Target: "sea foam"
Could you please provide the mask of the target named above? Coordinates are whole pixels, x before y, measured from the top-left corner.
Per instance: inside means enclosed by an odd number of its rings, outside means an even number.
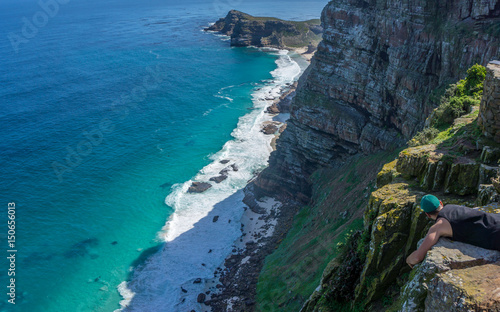
[[[220,151],[210,156],[212,162],[199,171],[197,175],[185,183],[174,185],[171,193],[166,199],[166,203],[175,210],[158,235],[164,244],[160,251],[154,254],[141,266],[134,271],[130,281],[121,283],[118,289],[123,298],[120,311],[181,311],[200,310],[200,306],[197,302],[197,296],[207,288],[215,286],[205,284],[223,264],[224,260],[231,252],[234,243],[241,235],[241,220],[245,207],[242,201],[244,195],[242,189],[254,176],[266,166],[271,150],[270,143],[273,136],[266,135],[260,131],[263,122],[272,120],[272,116],[264,111],[287,85],[292,83],[301,75],[301,69],[297,63],[291,59],[286,50],[268,51],[277,55],[277,68],[271,72],[273,79],[252,93],[253,110],[240,118],[237,126],[232,133],[233,139],[227,142]],[[211,177],[218,176],[220,171],[227,168],[228,178],[220,183],[210,182],[213,186],[203,193],[186,193],[193,181],[208,182]],[[237,166],[237,172],[230,167],[233,163]],[[225,159],[230,161],[225,164],[219,162]]]

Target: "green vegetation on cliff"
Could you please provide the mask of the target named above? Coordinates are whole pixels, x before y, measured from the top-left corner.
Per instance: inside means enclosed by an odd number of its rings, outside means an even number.
[[[457,83],[449,86],[440,100],[440,104],[432,113],[426,122],[427,126],[413,138],[408,143],[409,146],[415,146],[429,144],[438,144],[449,138],[467,123],[465,120],[459,120],[453,124],[456,119],[460,117],[475,119],[478,115],[478,110],[483,90],[483,84],[486,74],[486,68],[477,64],[468,69],[466,78],[461,80]],[[469,128],[473,128],[478,131],[477,121]],[[480,132],[475,131],[475,135],[479,136]]]
[[[460,204],[470,207],[487,204],[495,197],[500,197],[490,180],[498,175],[498,161],[500,157],[500,145],[482,136],[477,120],[484,79],[484,67],[475,64],[467,73],[466,78],[449,87],[441,100],[441,104],[428,119],[426,129],[418,134],[410,141],[411,147],[400,151],[395,161],[395,153],[381,152],[367,156],[358,156],[338,169],[319,169],[311,177],[313,192],[311,203],[297,214],[292,228],[276,251],[268,258],[259,279],[257,294],[258,298],[257,311],[299,311],[308,312],[325,311],[395,311],[411,305],[411,311],[423,311],[424,301],[427,295],[427,286],[421,284],[435,277],[437,271],[411,271],[404,261],[415,248],[431,224],[418,205],[421,197],[428,192],[435,194],[446,204]],[[364,226],[360,227],[361,216]]]
[[[368,195],[372,191],[373,183],[379,170],[379,165],[393,159],[397,156],[398,151],[393,152],[382,152],[368,156],[360,156],[338,169],[322,169],[315,172],[311,178],[313,186],[313,196],[310,205],[303,207],[294,219],[293,226],[275,252],[267,257],[257,285],[257,311],[298,311],[313,292],[321,280],[323,272],[333,257],[346,252],[346,238],[353,236],[362,228],[362,222],[363,210],[368,200]]]
[[[415,277],[415,270],[411,272],[404,259],[416,248],[417,243],[425,234],[430,223],[418,206],[420,198],[429,191],[435,194],[446,204],[453,203],[471,207],[488,203],[496,194],[490,178],[497,176],[500,150],[494,142],[481,136],[481,131],[477,123],[478,112],[485,76],[485,68],[475,64],[467,73],[466,78],[449,87],[441,100],[441,104],[427,120],[427,128],[415,136],[409,143],[413,146],[400,152],[396,161],[385,164],[377,176],[377,190],[371,193],[364,215],[364,231],[357,234],[357,242],[350,242],[351,251],[342,253],[332,260],[324,272],[320,285],[303,308],[303,312],[324,311],[400,311],[404,305],[413,305],[411,311],[422,311],[427,292],[426,285],[416,286],[407,281],[419,282],[423,275],[429,280],[434,277],[434,271]],[[345,293],[346,284],[354,291]],[[352,266],[362,260],[361,268]]]

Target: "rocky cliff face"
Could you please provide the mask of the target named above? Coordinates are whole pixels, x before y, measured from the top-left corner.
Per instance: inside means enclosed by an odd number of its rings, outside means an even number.
[[[366,245],[353,251],[354,256],[345,255],[343,259],[334,259],[324,272],[320,287],[303,307],[304,312],[321,311],[329,304],[348,301],[359,308],[374,311],[500,311],[500,251],[488,250],[442,238],[427,254],[425,260],[411,271],[405,262],[406,257],[417,248],[418,242],[426,233],[432,222],[427,218],[418,205],[422,196],[429,192],[437,195],[444,204],[458,204],[479,209],[491,213],[500,213],[499,196],[494,179],[499,173],[500,145],[490,138],[481,135],[481,129],[477,122],[479,112],[485,112],[484,105],[498,104],[494,101],[484,101],[491,98],[491,92],[484,92],[480,106],[474,105],[470,112],[455,119],[448,129],[441,131],[435,143],[408,148],[400,152],[397,159],[385,165],[377,176],[377,190],[371,193],[369,202],[365,210],[363,239],[358,239],[357,246]],[[345,271],[360,272],[353,277],[352,293],[343,297],[336,295],[345,283],[335,279],[336,273]],[[500,85],[500,81],[490,77],[484,83],[484,90],[494,90]],[[363,259],[362,265],[354,269],[345,265],[353,259]],[[497,119],[484,113],[481,118],[483,124],[491,124]]]
[[[479,121],[484,135],[493,138],[496,142],[500,143],[500,61],[493,61],[487,65],[487,71],[483,102],[481,105],[481,111],[479,117]]]
[[[466,69],[475,63],[485,65],[490,59],[499,59],[500,25],[500,0],[444,0],[440,1],[422,0],[401,1],[397,0],[340,0],[330,2],[322,12],[323,39],[309,68],[300,80],[287,129],[278,141],[277,150],[270,156],[270,165],[255,182],[256,189],[263,193],[274,193],[278,189],[305,201],[310,198],[309,176],[316,168],[327,166],[335,167],[347,157],[357,153],[368,153],[401,145],[421,128],[426,117],[435,106],[435,91],[465,74]]]
[[[300,22],[294,21],[286,21],[276,18],[260,17],[256,17],[232,9],[225,18],[221,18],[213,25],[205,29],[208,31],[216,31],[231,37],[231,45],[241,47],[245,46],[268,47],[280,48],[309,46],[313,50],[321,39],[322,28],[319,20],[312,20]]]
[[[417,248],[419,240],[424,236],[432,222],[426,218],[418,205],[421,197],[428,191],[436,188],[435,194],[446,204],[458,204],[473,207],[482,200],[473,196],[466,197],[458,195],[467,190],[475,189],[472,195],[478,194],[478,190],[492,188],[491,184],[486,185],[481,181],[489,181],[489,176],[496,176],[499,168],[483,165],[481,160],[464,162],[463,156],[452,156],[453,152],[441,150],[434,145],[428,145],[404,150],[399,155],[398,159],[385,165],[377,177],[377,190],[371,193],[369,202],[364,215],[365,232],[368,239],[366,253],[361,269],[357,282],[352,298],[352,304],[359,308],[371,311],[389,311],[389,306],[381,306],[381,301],[386,297],[386,305],[391,303],[390,311],[484,311],[498,311],[500,308],[499,277],[500,252],[442,239],[427,255],[425,261],[415,267],[411,272],[405,261],[406,257]],[[303,312],[323,311],[331,302],[332,298],[346,282],[334,279],[337,272],[346,270],[345,263],[352,263],[349,257],[345,259],[334,259],[324,272],[320,286],[303,308]],[[488,204],[479,208],[486,212],[500,213],[500,205],[489,197],[485,200]],[[435,170],[436,164],[446,159],[443,170]],[[488,174],[480,174],[486,168],[492,168]],[[466,174],[468,178],[458,178]],[[498,199],[498,194],[492,197]]]

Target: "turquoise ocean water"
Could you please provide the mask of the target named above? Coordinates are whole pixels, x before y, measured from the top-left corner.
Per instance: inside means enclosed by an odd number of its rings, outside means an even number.
[[[4,256],[0,261],[0,285],[4,291],[0,305],[0,311],[113,311],[120,308],[121,297],[135,293],[128,309],[136,311],[176,311],[180,293],[148,306],[158,296],[169,296],[154,289],[180,289],[176,283],[154,278],[163,271],[135,272],[131,269],[151,254],[162,260],[153,265],[172,268],[173,272],[162,272],[176,281],[183,275],[187,280],[204,275],[196,265],[176,268],[177,263],[196,258],[200,251],[190,240],[213,235],[215,258],[205,261],[207,267],[220,265],[239,229],[238,218],[242,209],[219,214],[235,220],[230,227],[209,230],[203,227],[203,218],[216,208],[238,207],[244,182],[264,166],[270,151],[268,139],[257,135],[260,122],[264,120],[262,96],[278,92],[280,87],[295,80],[304,64],[296,56],[247,48],[230,48],[229,43],[220,36],[205,33],[200,30],[234,8],[253,14],[295,19],[318,18],[326,1],[144,1],[7,1],[0,3],[0,147],[1,169],[0,192],[3,209],[0,234]],[[242,168],[224,183],[203,195],[186,197],[185,189],[191,180],[202,181],[220,170],[218,160],[228,157]],[[16,214],[15,305],[8,303],[7,210],[9,202],[15,202]]]

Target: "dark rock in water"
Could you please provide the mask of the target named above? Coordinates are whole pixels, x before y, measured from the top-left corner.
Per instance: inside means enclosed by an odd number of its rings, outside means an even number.
[[[219,217],[220,216],[214,216],[213,221],[214,223],[218,221]]]
[[[232,164],[231,167],[233,170],[234,171],[238,171],[239,169],[237,165],[236,164]]]
[[[201,278],[199,278],[195,279],[195,281],[193,283],[193,284],[197,284],[201,283],[202,279],[201,281]]]
[[[181,290],[183,293],[187,293],[188,291],[182,287],[181,286]]]
[[[206,299],[206,295],[204,293],[200,293],[197,298],[197,302],[200,303],[204,303]]]
[[[213,181],[215,181],[213,182],[219,183],[225,180],[226,178],[227,180],[227,175],[223,175],[222,173],[222,175],[215,177],[213,177],[208,180]]]
[[[115,245],[119,243],[116,241],[114,241],[110,244]]]
[[[168,182],[166,183],[165,183],[159,186],[162,188],[165,188],[170,187],[174,184],[172,184]]]
[[[280,112],[278,108],[276,103],[273,103],[271,106],[267,107],[266,112],[270,114],[276,114],[280,113]]]
[[[274,124],[273,123],[269,123],[265,125],[264,125],[261,131],[266,134],[269,135],[274,134],[278,131],[278,127]]]
[[[90,253],[90,248],[96,246],[100,243],[99,242],[97,238],[92,238],[90,239],[86,239],[72,245],[69,250],[64,253],[64,256],[67,258],[81,257],[86,255]]]
[[[229,166],[223,169],[218,173],[221,175],[227,175],[227,174],[231,169],[231,167]]]
[[[231,161],[228,159],[224,159],[220,161],[221,164],[225,164]]]
[[[212,252],[212,249],[211,249],[207,252],[210,253]]]
[[[201,193],[207,190],[213,186],[209,183],[205,182],[193,182],[191,186],[189,187],[188,192],[189,193]]]

